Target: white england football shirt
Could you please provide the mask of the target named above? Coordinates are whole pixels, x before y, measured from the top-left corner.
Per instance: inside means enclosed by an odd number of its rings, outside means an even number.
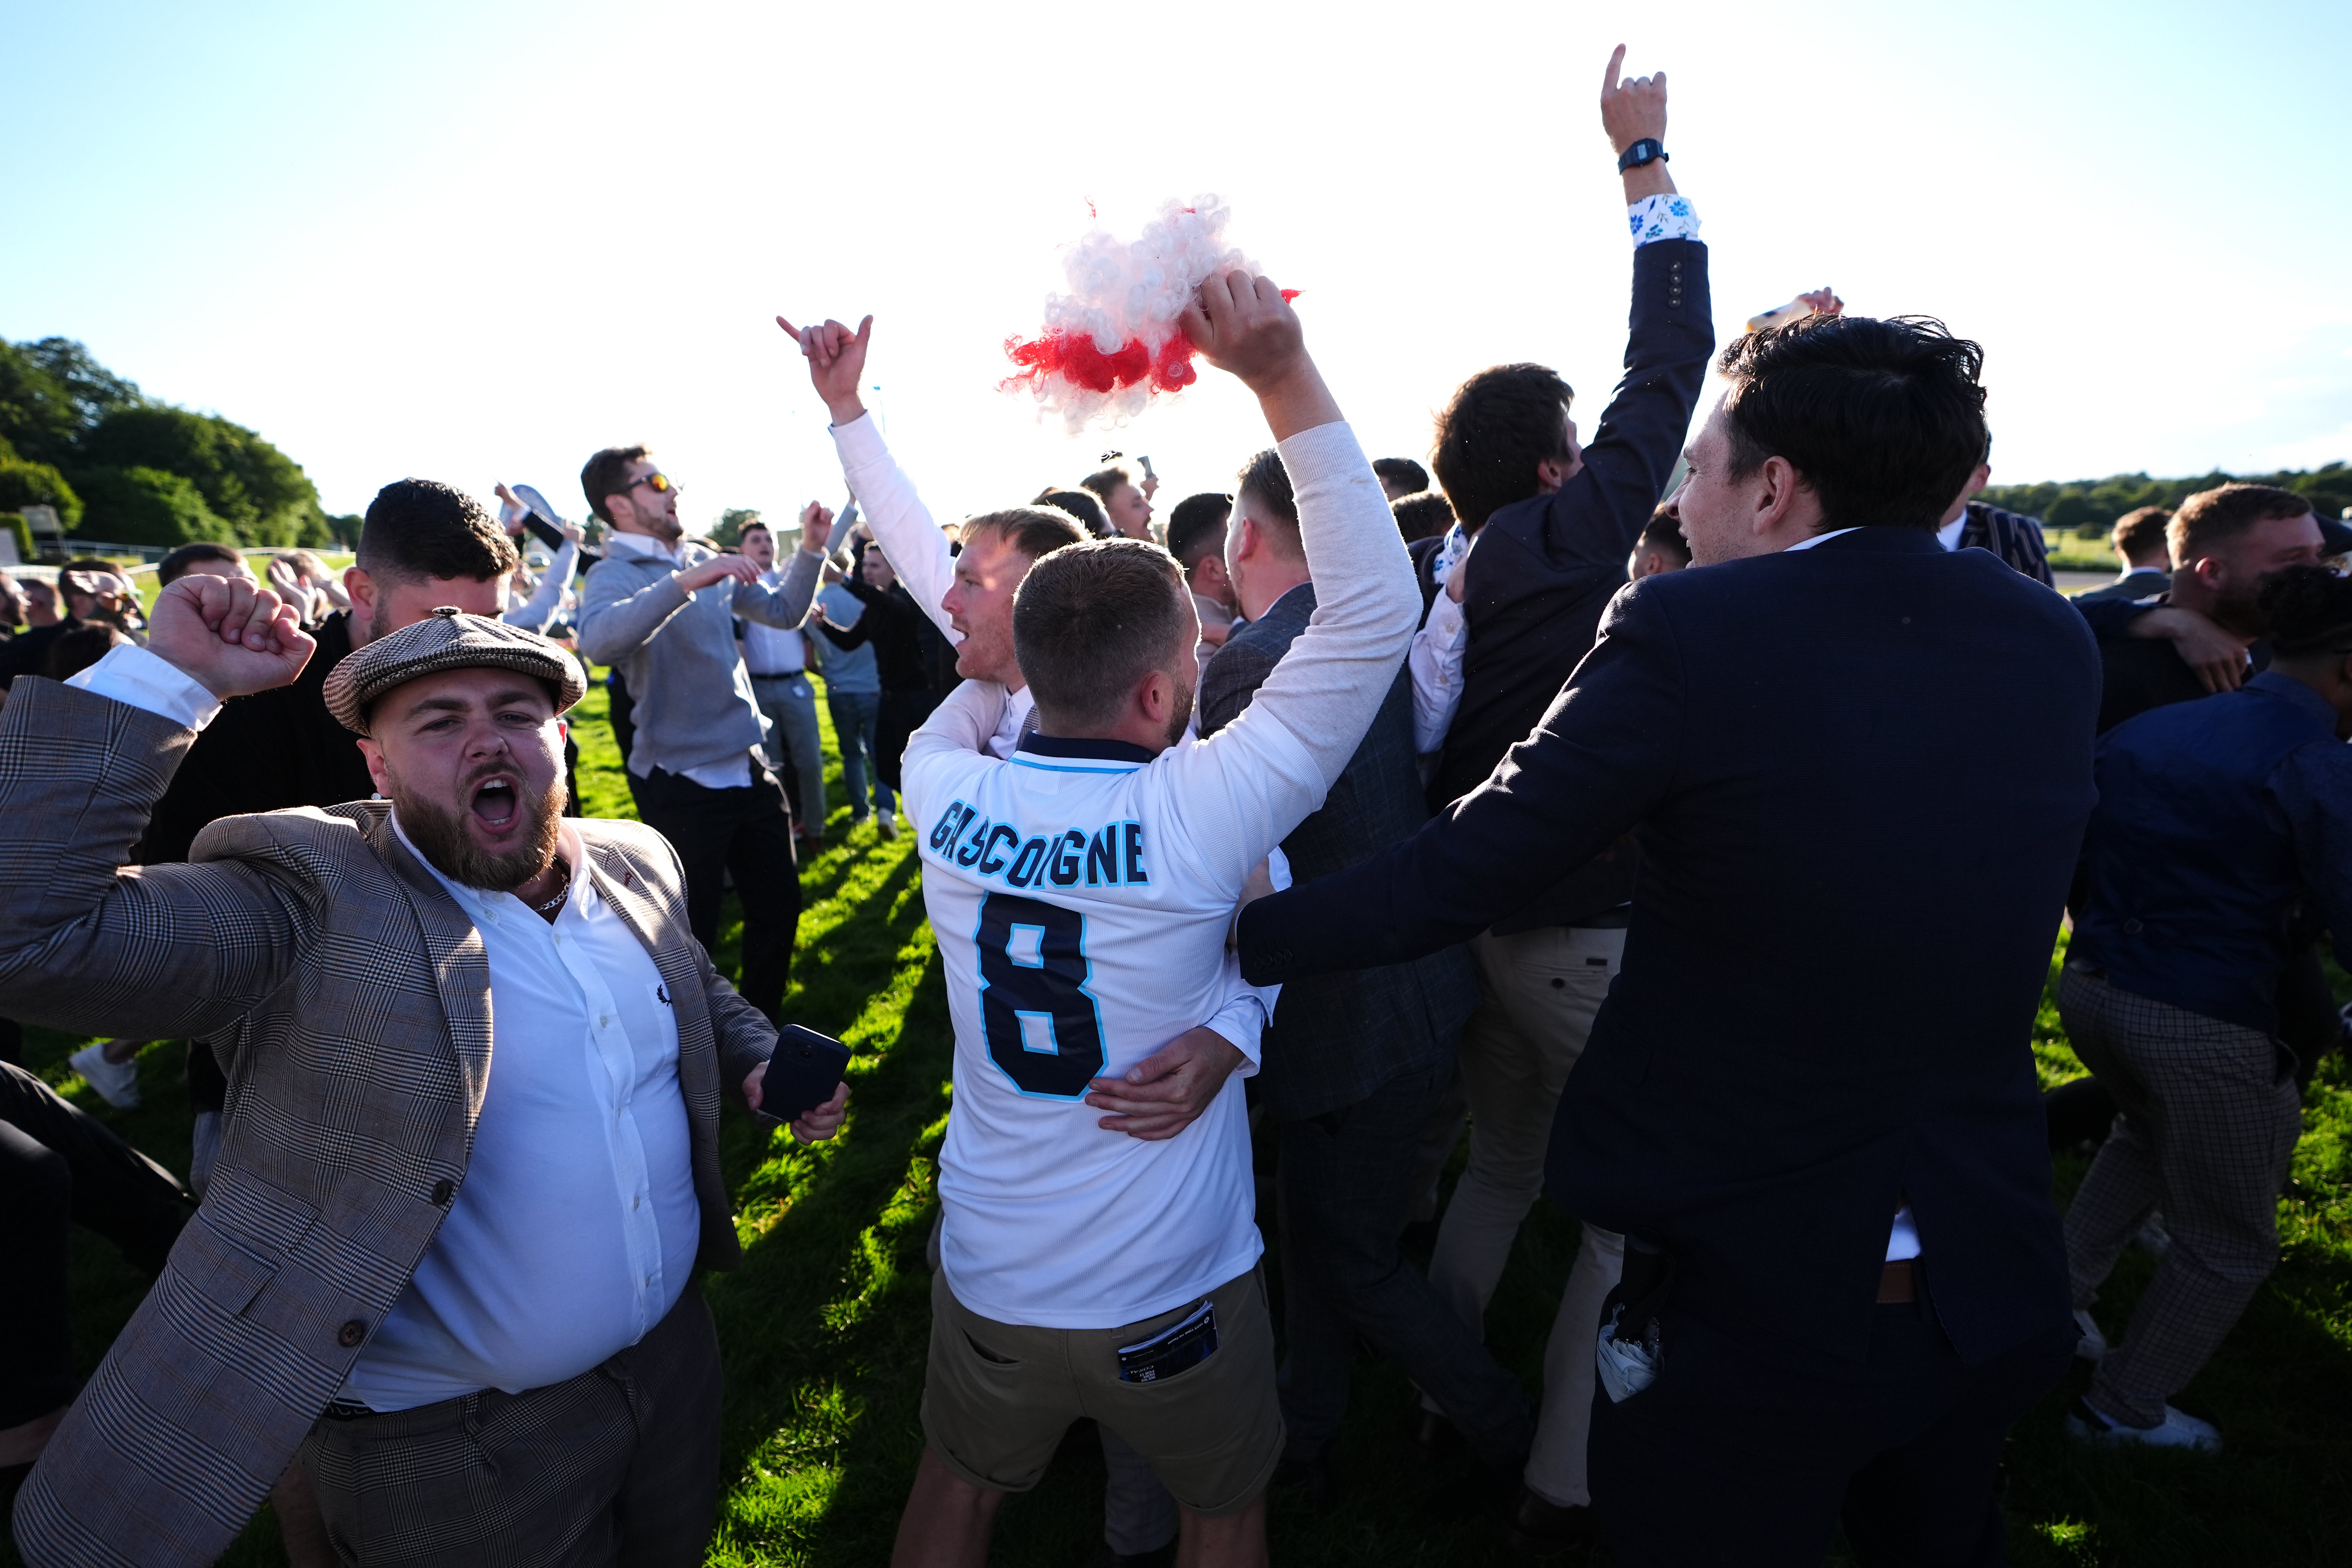
[[[1246,711],[1216,735],[1153,755],[1124,742],[1028,736],[1006,762],[979,752],[1003,718],[1003,689],[966,682],[908,743],[902,769],[910,823],[920,832],[926,902],[947,975],[955,1035],[954,1101],[941,1162],[942,1266],[960,1301],[999,1321],[1062,1328],[1118,1327],[1181,1305],[1250,1268],[1259,1253],[1242,1088],[1231,1079],[1208,1111],[1175,1139],[1147,1142],[1101,1129],[1083,1097],[1092,1078],[1121,1073],[1221,1007],[1236,984],[1223,944],[1248,872],[1321,803],[1385,698],[1419,618],[1419,595],[1383,495],[1348,426],[1330,424],[1281,443],[1321,608]]]

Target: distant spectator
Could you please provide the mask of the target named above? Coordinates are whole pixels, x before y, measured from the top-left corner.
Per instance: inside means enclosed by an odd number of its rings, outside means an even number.
[[[1223,556],[1233,498],[1218,492],[1205,492],[1185,498],[1171,512],[1166,546],[1184,571],[1201,623],[1201,647],[1203,671],[1214,650],[1223,647],[1234,629],[1240,607]]]
[[[131,638],[114,625],[101,620],[94,620],[64,633],[48,644],[40,674],[49,680],[63,681],[98,662],[113,647],[131,642]]]
[[[1091,538],[1115,537],[1115,531],[1098,498],[1085,489],[1070,490],[1049,487],[1036,497],[1032,504],[1057,508],[1074,518]]]
[[[869,644],[841,649],[825,637],[811,636],[804,638],[810,655],[821,665],[841,761],[841,777],[854,827],[866,821],[877,803],[888,820],[887,837],[895,835],[895,797],[878,771],[878,726],[882,690],[875,650]],[[808,627],[821,630],[824,621],[845,632],[855,627],[864,614],[864,605],[833,574],[815,598],[820,613],[813,616]],[[861,570],[856,558],[867,546],[861,541],[852,555],[851,572]]]
[[[1627,566],[1629,580],[1635,581],[1661,573],[1682,570],[1690,564],[1691,553],[1672,497],[1659,505],[1637,540]]]
[[[24,620],[24,600],[16,584],[7,572],[0,569],[0,638],[7,638]]]
[[[1372,461],[1373,471],[1389,500],[1392,503],[1430,489],[1430,480],[1426,468],[1417,460],[1401,458],[1384,458]]]
[[[757,752],[766,727],[749,689],[732,628],[737,618],[796,629],[807,616],[834,519],[820,506],[803,514],[802,537],[779,587],[769,588],[751,562],[686,541],[677,505],[681,488],[659,470],[642,445],[602,448],[583,467],[582,489],[597,518],[607,524],[606,553],[585,578],[577,628],[578,647],[589,659],[623,668],[635,705],[635,731],[625,775],[641,819],[667,837],[684,864],[690,930],[706,950],[717,948],[722,885],[730,876],[743,909],[740,992],[771,1021],[780,1016],[802,903],[790,820],[782,789]]]
[[[58,595],[50,584],[38,578],[32,578],[25,582],[19,589],[24,602],[23,623],[29,630],[56,625],[61,619]]]
[[[834,646],[848,651],[870,645],[876,657],[880,690],[875,751],[883,837],[896,837],[897,826],[891,803],[899,785],[901,760],[908,738],[924,722],[940,699],[930,679],[922,632],[929,618],[898,581],[891,564],[879,548],[869,545],[862,553],[858,573],[840,584],[864,606],[853,625],[845,629],[833,623],[829,607],[820,602],[814,622]]]
[[[1391,499],[1391,510],[1396,518],[1402,537],[1409,543],[1422,540],[1441,537],[1454,525],[1455,518],[1452,506],[1442,491],[1425,489]]]
[[[158,586],[167,585],[190,573],[202,572],[212,575],[252,581],[255,577],[241,551],[233,545],[202,541],[180,546],[163,556],[157,565]]]
[[[1145,491],[1140,469],[1121,459],[1082,479],[1080,488],[1099,499],[1112,528],[1123,536],[1152,542],[1154,538],[1150,524],[1152,508]]]
[[[2141,600],[2166,593],[2170,585],[2169,559],[2166,531],[2174,513],[2161,507],[2147,506],[2133,510],[2116,521],[2111,532],[2111,542],[2123,565],[2116,583],[2075,595],[2076,601]]]
[[[1990,481],[1989,440],[1988,457],[1978,465],[1937,531],[1937,540],[1948,552],[1981,547],[2000,557],[2016,571],[2054,588],[2041,520],[2010,512],[1973,499]]]
[[[808,641],[801,628],[781,628],[747,619],[740,623],[740,637],[755,701],[772,726],[765,744],[771,766],[785,785],[796,821],[795,834],[801,844],[821,847],[827,814],[822,743],[814,692],[808,675]],[[772,590],[782,589],[784,574],[777,565],[775,539],[767,523],[755,518],[743,524],[740,536],[741,552],[761,570],[761,583]]]

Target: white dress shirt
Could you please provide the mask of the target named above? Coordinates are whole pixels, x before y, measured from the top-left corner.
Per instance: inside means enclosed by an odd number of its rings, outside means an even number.
[[[757,679],[800,675],[805,671],[807,659],[803,630],[780,628],[747,619],[740,623],[745,661],[749,672]],[[784,574],[779,567],[762,574],[761,584],[772,591],[782,588]]]
[[[492,1066],[464,1182],[409,1284],[362,1352],[339,1396],[381,1411],[406,1409],[491,1387],[512,1393],[561,1382],[588,1371],[638,1341],[663,1319],[686,1288],[699,1242],[699,1209],[692,1181],[690,1127],[677,1077],[678,1039],[673,1007],[653,958],[610,904],[574,831],[566,824],[559,851],[573,868],[569,897],[551,925],[511,894],[465,887],[417,857],[473,921],[485,947],[491,984]]]

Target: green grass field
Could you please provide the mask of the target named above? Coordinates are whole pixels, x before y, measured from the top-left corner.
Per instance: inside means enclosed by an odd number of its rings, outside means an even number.
[[[835,805],[825,850],[802,867],[805,905],[787,1015],[854,1045],[852,1113],[841,1138],[809,1150],[730,1116],[724,1142],[747,1263],[708,1284],[727,1359],[726,1499],[712,1563],[859,1565],[883,1563],[921,1442],[917,1421],[929,1313],[922,1247],[932,1217],[934,1163],[949,1108],[950,1038],[944,992],[922,907],[910,834],[887,842]],[[2059,1418],[2079,1373],[2021,1425],[2011,1441],[2002,1478],[2017,1563],[2271,1568],[2352,1563],[2352,1094],[2340,1057],[2330,1057],[2313,1089],[2291,1184],[2279,1207],[2286,1258],[2220,1355],[2179,1403],[2221,1424],[2231,1447],[2220,1458],[2084,1452],[2063,1437]],[[1271,1510],[1277,1563],[1389,1567],[1517,1563],[1470,1505],[1467,1468],[1426,1465],[1407,1443],[1412,1394],[1393,1365],[1365,1361],[1338,1458],[1347,1489],[1340,1507],[1318,1518],[1279,1491]],[[1074,1566],[1099,1538],[1099,1451],[1078,1432],[1038,1490],[1003,1508],[992,1562],[1037,1568]],[[1575,1249],[1576,1222],[1543,1201],[1525,1228],[1487,1321],[1490,1342],[1535,1393],[1551,1313]],[[184,1171],[190,1147],[180,1045],[155,1044],[142,1056],[142,1108],[111,1112],[64,1064],[83,1040],[28,1030],[33,1064],[64,1092],[168,1164]],[[86,1373],[137,1303],[144,1284],[102,1241],[75,1233],[76,1348]],[[599,688],[578,712],[583,791],[589,815],[630,815]],[[2046,1003],[2034,1038],[2046,1083],[2082,1072]],[[2129,1252],[2099,1311],[2117,1332],[2153,1264]],[[241,1565],[281,1563],[274,1524],[264,1515],[225,1560]],[[2062,1200],[2084,1173],[2078,1159],[2060,1162]],[[718,961],[732,966],[731,934]]]

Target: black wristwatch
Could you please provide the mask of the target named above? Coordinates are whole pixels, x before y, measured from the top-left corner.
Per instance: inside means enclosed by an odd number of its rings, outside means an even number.
[[[1637,141],[1626,149],[1618,161],[1618,168],[1621,174],[1658,160],[1670,160],[1670,156],[1658,140],[1644,137]]]

